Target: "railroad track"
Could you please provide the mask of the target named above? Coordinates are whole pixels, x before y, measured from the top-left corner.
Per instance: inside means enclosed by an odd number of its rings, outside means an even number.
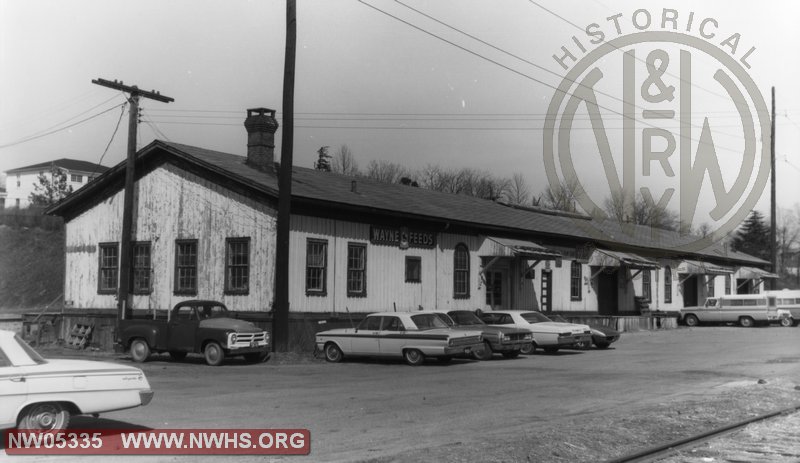
[[[729,434],[743,428],[748,425],[759,422],[768,420],[798,412],[800,412],[800,403],[789,407],[781,409],[732,424],[721,427],[686,438],[679,439],[668,443],[656,446],[634,453],[610,460],[605,463],[640,463],[653,462],[679,454],[683,450],[690,449],[716,438]]]

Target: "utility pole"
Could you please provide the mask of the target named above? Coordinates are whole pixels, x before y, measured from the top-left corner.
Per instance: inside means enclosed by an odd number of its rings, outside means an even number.
[[[777,267],[777,245],[776,241],[777,237],[776,230],[777,219],[776,192],[776,154],[775,147],[776,125],[776,111],[775,88],[774,85],[771,90],[772,101],[771,134],[770,140],[771,156],[771,216],[770,239],[770,245],[771,269],[772,273],[779,274],[779,270]],[[774,278],[769,281],[770,290],[776,290],[777,282]]]
[[[133,189],[135,177],[135,164],[138,118],[139,110],[139,98],[143,97],[166,103],[173,102],[173,98],[163,96],[157,91],[142,91],[136,86],[125,86],[122,81],[118,82],[97,78],[92,83],[124,92],[129,94],[128,101],[131,105],[129,115],[129,126],[124,194],[123,219],[121,242],[118,293],[117,321],[131,317],[131,310],[129,298],[130,288],[130,278],[131,242],[133,226]]]
[[[283,94],[283,119],[280,169],[278,173],[279,187],[277,229],[275,303],[273,310],[272,330],[274,351],[282,352],[287,350],[289,337],[289,250],[293,153],[295,57],[296,53],[296,0],[287,0],[286,11],[286,37]]]

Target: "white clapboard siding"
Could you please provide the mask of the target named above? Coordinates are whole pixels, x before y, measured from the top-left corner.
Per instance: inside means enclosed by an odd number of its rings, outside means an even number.
[[[252,311],[267,311],[270,307],[273,296],[276,213],[272,208],[168,164],[164,164],[137,181],[135,187],[136,203],[134,240],[151,242],[152,294],[133,296],[134,309],[167,308],[182,300],[193,298],[221,299],[231,310]],[[97,295],[99,259],[97,244],[105,242],[120,242],[123,194],[121,191],[67,223],[66,228],[67,251],[65,300],[71,302],[73,308],[110,308],[116,306],[115,295]],[[248,295],[224,295],[224,282],[226,238],[250,237],[250,286]],[[198,292],[196,296],[174,296],[175,239],[198,239]]]

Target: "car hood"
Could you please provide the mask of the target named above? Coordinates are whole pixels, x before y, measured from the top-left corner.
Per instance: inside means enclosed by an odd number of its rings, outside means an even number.
[[[218,329],[233,330],[239,333],[252,333],[264,331],[251,322],[243,320],[224,317],[218,318],[211,318],[199,321],[199,328],[205,328]]]
[[[546,328],[553,331],[557,330],[562,331],[568,330],[574,333],[577,332],[582,333],[586,331],[590,331],[589,326],[580,324],[576,324],[560,322],[539,322],[531,325],[532,329],[537,330],[537,329]]]

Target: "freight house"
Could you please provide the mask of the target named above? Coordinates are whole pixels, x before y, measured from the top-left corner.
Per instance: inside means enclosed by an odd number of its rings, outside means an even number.
[[[696,253],[670,251],[688,238],[659,230],[655,240],[649,227],[631,227],[633,234],[608,221],[602,226],[619,240],[598,240],[575,224],[590,219],[584,216],[517,207],[478,198],[437,192],[402,184],[388,184],[293,166],[289,293],[291,326],[312,330],[318,320],[347,321],[346,311],[357,316],[371,311],[433,309],[536,309],[561,312],[569,316],[620,316],[622,321],[637,322],[641,300],[648,301],[651,310],[670,311],[704,300],[707,295],[757,291],[763,279],[776,276],[755,267],[768,262],[717,245]],[[272,110],[259,108],[247,110],[247,157],[154,140],[137,153],[132,238],[130,299],[133,310],[167,309],[185,299],[217,299],[246,317],[269,325],[274,295],[277,207],[277,173],[281,167],[274,162],[274,134],[278,126]],[[47,212],[66,219],[66,262],[62,335],[76,323],[94,324],[110,342],[117,305],[125,171],[124,161]]]

